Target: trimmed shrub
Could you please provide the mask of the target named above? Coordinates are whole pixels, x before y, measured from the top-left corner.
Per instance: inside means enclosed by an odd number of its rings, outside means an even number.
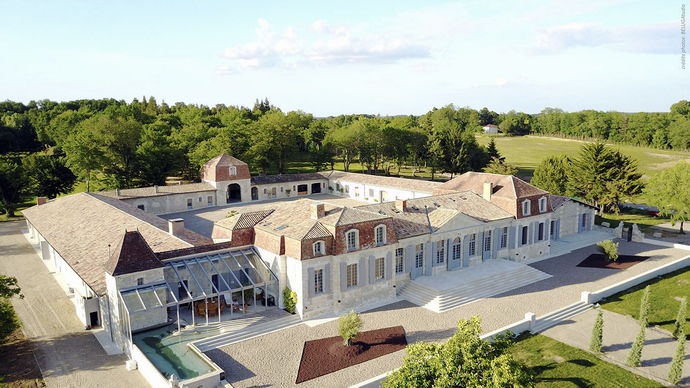
[[[640,329],[626,361],[627,366],[636,367],[641,366],[641,357],[646,335],[646,328],[648,324],[648,317],[650,305],[649,299],[650,295],[650,286],[646,286],[641,301],[639,319]]]
[[[687,309],[687,299],[683,298],[680,305],[679,309],[674,326],[673,335],[677,340],[681,336],[685,337],[684,328],[685,328]]]
[[[590,351],[597,354],[601,353],[603,344],[603,312],[600,308],[596,319],[594,325],[592,332],[592,336],[590,344]]]
[[[0,297],[0,343],[3,343],[6,338],[10,335],[17,329],[21,327],[21,324],[11,303],[7,298]]]
[[[678,338],[678,342],[675,354],[674,354],[668,375],[668,381],[674,384],[678,384],[682,378],[683,370],[683,363],[685,355],[685,334],[683,329],[681,329]]]
[[[597,247],[598,251],[602,253],[606,258],[608,260],[615,261],[619,258],[618,247],[618,243],[615,243],[611,240],[605,240],[597,243]]]
[[[287,286],[283,291],[283,300],[284,308],[288,313],[294,314],[296,309],[297,299],[297,293],[293,291]]]
[[[349,346],[352,344],[352,340],[360,331],[362,329],[363,323],[360,315],[351,310],[350,313],[340,316],[338,320],[338,328],[339,334],[343,339],[345,345]]]

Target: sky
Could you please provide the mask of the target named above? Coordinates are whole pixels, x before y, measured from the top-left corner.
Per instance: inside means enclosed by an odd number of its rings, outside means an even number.
[[[410,1],[406,0],[286,1],[58,1],[4,0],[0,12],[0,100],[20,101],[114,98],[128,101],[150,95],[169,104],[180,102],[208,105],[253,106],[255,99],[266,99],[284,111],[300,110],[321,117],[344,114],[419,115],[449,104],[477,109],[485,107],[500,113],[513,110],[536,114],[548,106],[574,112],[585,109],[628,112],[667,112],[673,103],[690,98],[690,62],[682,69],[682,22],[686,11],[682,1],[583,0],[579,1]]]

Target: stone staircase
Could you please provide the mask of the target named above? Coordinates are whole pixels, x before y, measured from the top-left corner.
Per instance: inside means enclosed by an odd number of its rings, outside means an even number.
[[[553,326],[557,325],[567,319],[591,309],[593,306],[584,302],[580,301],[545,315],[541,318],[537,318],[534,327],[531,331],[533,334],[541,332]]]
[[[291,315],[281,310],[276,310],[276,314],[264,314],[235,319],[216,324],[210,325],[209,330],[219,330],[220,334],[197,341],[193,344],[201,351],[204,352],[221,347],[253,338],[300,324],[302,322],[298,314]]]
[[[552,276],[523,264],[499,259],[497,260],[488,260],[477,266],[448,272],[436,276],[424,277],[411,281],[400,290],[399,296],[413,303],[439,313],[485,298],[493,296],[525,286]]]
[[[612,233],[613,230],[605,229],[599,229],[565,237],[558,240],[553,240],[551,243],[550,252],[548,256],[543,258],[539,258],[534,261],[538,261],[562,255],[584,247],[594,245],[601,241],[613,238]]]

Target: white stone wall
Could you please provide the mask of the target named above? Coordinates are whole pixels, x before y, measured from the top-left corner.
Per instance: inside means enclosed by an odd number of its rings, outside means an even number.
[[[217,205],[223,205],[227,204],[227,196],[228,186],[231,184],[237,184],[240,186],[241,196],[241,202],[251,202],[251,184],[250,179],[239,179],[235,180],[214,182],[209,182],[215,185],[216,191]]]
[[[125,198],[120,198],[122,201],[137,207],[143,205],[145,211],[156,215],[180,212],[189,210],[187,200],[192,199],[192,209],[196,209],[205,208],[218,205],[218,199],[216,191],[210,190],[205,191],[190,193],[171,194],[151,197],[146,197],[129,199]],[[225,204],[225,197],[222,197],[222,204]],[[211,197],[211,205],[209,205],[208,197]]]
[[[131,330],[135,331],[144,329],[166,323],[168,320],[166,307],[158,307],[146,306],[148,310],[135,312],[130,311]],[[115,286],[117,290],[137,287],[138,279],[143,279],[143,285],[160,283],[164,278],[164,273],[163,268],[158,268],[130,274],[121,275],[114,277],[114,283],[108,284]],[[163,288],[157,291],[159,297],[164,304],[166,301],[166,294]],[[118,297],[116,300],[119,302],[121,301]]]
[[[312,191],[312,184],[319,183],[321,190],[319,194],[327,194],[329,193],[327,181],[320,179],[318,180],[308,180],[302,181],[271,184],[253,185],[252,187],[257,187],[258,196],[258,200],[266,200],[273,199],[302,197],[302,196],[315,194]],[[297,187],[304,184],[307,184],[307,194],[299,194]],[[273,194],[273,188],[275,188],[275,197]]]
[[[331,194],[347,197],[371,203],[386,202],[390,202],[399,199],[404,200],[432,196],[431,192],[392,188],[380,185],[368,184],[342,179],[334,179],[328,181],[328,186],[334,189]],[[338,184],[339,186],[342,191],[338,191]]]
[[[560,237],[564,237],[578,233],[581,220],[582,214],[587,214],[587,220],[589,225],[588,229],[591,230],[594,224],[595,218],[596,210],[583,204],[573,201],[567,201],[554,212],[552,218],[560,221]]]

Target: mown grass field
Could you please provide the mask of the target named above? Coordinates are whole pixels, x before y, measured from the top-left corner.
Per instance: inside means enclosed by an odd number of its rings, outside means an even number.
[[[620,367],[605,361],[588,352],[567,345],[542,335],[521,337],[511,349],[514,358],[532,370],[536,379],[536,387],[663,387],[663,385],[635,374]]]
[[[690,269],[686,268],[657,278],[610,297],[602,304],[603,308],[617,313],[631,316],[638,320],[641,298],[645,287],[650,284],[650,301],[649,322],[650,326],[658,326],[672,333],[675,321],[680,305],[680,298],[690,299]],[[690,327],[686,318],[685,331],[690,336]]]
[[[519,176],[531,176],[537,165],[548,156],[564,154],[576,158],[582,145],[587,142],[578,140],[535,136],[509,137],[503,136],[495,136],[494,139],[499,153],[505,157],[507,163],[512,164],[520,169]],[[657,172],[671,167],[682,160],[690,160],[690,152],[663,150],[645,147],[640,147],[629,145],[609,144],[610,148],[615,149],[632,158],[638,162],[638,170],[647,177]],[[477,137],[479,143],[486,146],[492,137],[482,135]]]

